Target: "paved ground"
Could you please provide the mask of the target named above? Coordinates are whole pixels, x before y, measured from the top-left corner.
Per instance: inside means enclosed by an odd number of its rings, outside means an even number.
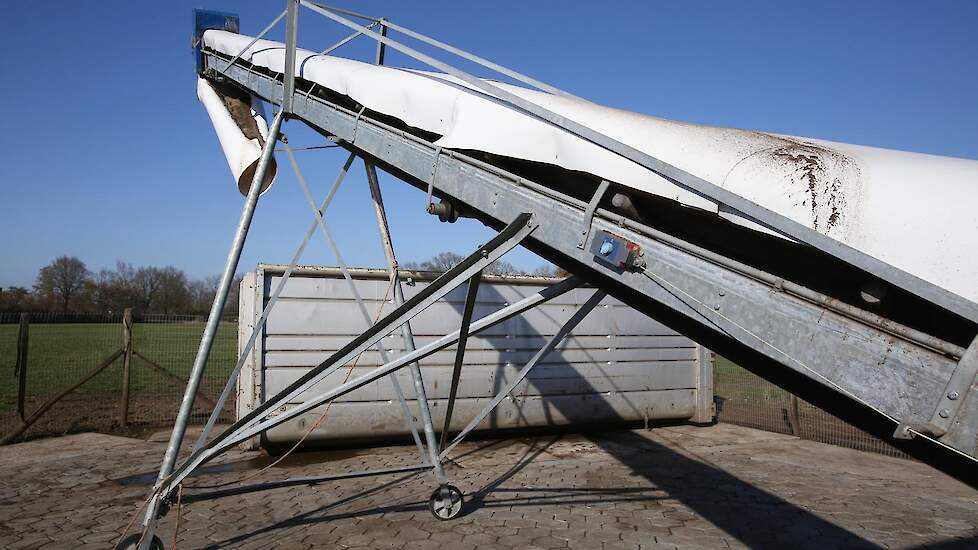
[[[599,436],[556,436],[467,443],[456,450],[457,462],[448,472],[469,499],[462,517],[450,522],[434,521],[425,507],[433,483],[429,475],[390,475],[233,494],[206,500],[191,500],[188,487],[180,515],[179,548],[305,548],[309,547],[418,548],[741,548],[840,548],[879,547],[978,548],[978,493],[920,464],[724,424],[712,428],[674,427],[612,433]],[[0,546],[7,548],[109,548],[146,494],[164,444],[97,434],[80,434],[0,448]],[[413,464],[417,458],[411,446],[295,455],[252,481],[322,475],[333,472]],[[214,485],[242,479],[270,461],[257,453],[234,452],[191,481],[195,486]],[[178,516],[174,508],[163,523],[162,534],[169,548]]]

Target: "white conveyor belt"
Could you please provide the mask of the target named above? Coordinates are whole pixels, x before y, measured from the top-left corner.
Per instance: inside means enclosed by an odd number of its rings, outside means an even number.
[[[978,255],[971,253],[978,244],[978,161],[914,153],[752,131],[707,126],[673,121],[497,83],[511,92],[653,156],[969,300],[978,303]],[[434,144],[447,148],[466,149],[553,165],[590,174],[626,186],[714,212],[731,221],[761,231],[765,229],[704,199],[621,157],[529,115],[517,111],[447,75],[368,64],[299,49],[296,58],[296,75],[350,98],[372,110],[400,119],[409,126],[442,136]],[[284,73],[284,44],[260,39],[240,57],[254,65]],[[233,57],[253,39],[249,36],[209,29],[203,36],[204,47]]]

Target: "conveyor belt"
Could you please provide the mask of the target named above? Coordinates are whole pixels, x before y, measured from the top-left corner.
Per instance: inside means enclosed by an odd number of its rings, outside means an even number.
[[[955,370],[967,375],[968,359],[974,361],[974,342],[966,355],[963,346],[913,329],[726,257],[608,210],[596,208],[590,221],[586,202],[558,192],[544,181],[531,181],[486,162],[436,146],[426,139],[378,120],[372,113],[357,113],[328,98],[296,92],[292,107],[295,116],[351,151],[373,161],[407,183],[457,205],[487,225],[499,229],[526,211],[542,221],[524,245],[645,313],[729,357],[750,370],[948,472],[975,483],[975,439],[978,428],[978,395],[973,391],[957,395],[961,405],[944,435],[927,431]],[[225,56],[205,51],[206,76],[216,74],[273,103],[282,103],[282,77],[239,63],[229,67]],[[632,243],[641,250],[645,268],[623,269],[604,262],[591,250],[604,239],[612,243]],[[956,332],[966,333],[974,327],[962,319]],[[578,246],[583,232],[588,234],[584,247]],[[297,88],[309,85],[297,79]]]

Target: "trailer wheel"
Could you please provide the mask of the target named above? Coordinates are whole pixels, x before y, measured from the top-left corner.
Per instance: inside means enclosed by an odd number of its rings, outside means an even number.
[[[116,548],[122,550],[137,550],[142,533],[134,533],[125,538]],[[151,540],[149,548],[152,550],[166,550],[161,540],[158,536],[154,535]]]
[[[463,501],[463,496],[461,491],[453,485],[445,485],[434,490],[429,499],[429,510],[436,519],[444,521],[450,520],[458,516],[462,509]],[[443,489],[447,492],[447,499],[442,495]]]

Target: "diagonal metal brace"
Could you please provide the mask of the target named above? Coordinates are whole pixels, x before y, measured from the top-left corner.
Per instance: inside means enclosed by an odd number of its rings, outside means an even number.
[[[466,298],[461,320],[459,336],[453,370],[443,429],[440,436],[439,448],[443,448],[447,442],[455,402],[463,364],[473,311],[475,306],[478,290],[482,274],[481,270],[469,279]]]
[[[599,304],[606,294],[604,290],[597,290],[582,307],[577,310],[573,315],[524,366],[512,381],[491,400],[482,410],[454,439],[449,446],[442,445],[440,459],[445,459],[452,450],[472,431],[521,383],[535,366],[554,350],[573,329]]]
[[[263,431],[287,421],[295,415],[288,412],[269,418],[270,414],[303,393],[364,350],[372,346],[390,332],[440,299],[466,279],[478,272],[524,240],[538,225],[528,212],[518,216],[488,243],[430,284],[319,365],[237,421],[191,456],[165,480],[161,480],[158,490],[160,494],[166,494],[193,469],[234,444],[238,436],[256,424],[263,424]]]
[[[584,224],[582,228],[578,243],[578,248],[583,250],[590,233],[594,214],[602,198],[610,185],[609,181],[602,180],[590,201],[584,214]]]

